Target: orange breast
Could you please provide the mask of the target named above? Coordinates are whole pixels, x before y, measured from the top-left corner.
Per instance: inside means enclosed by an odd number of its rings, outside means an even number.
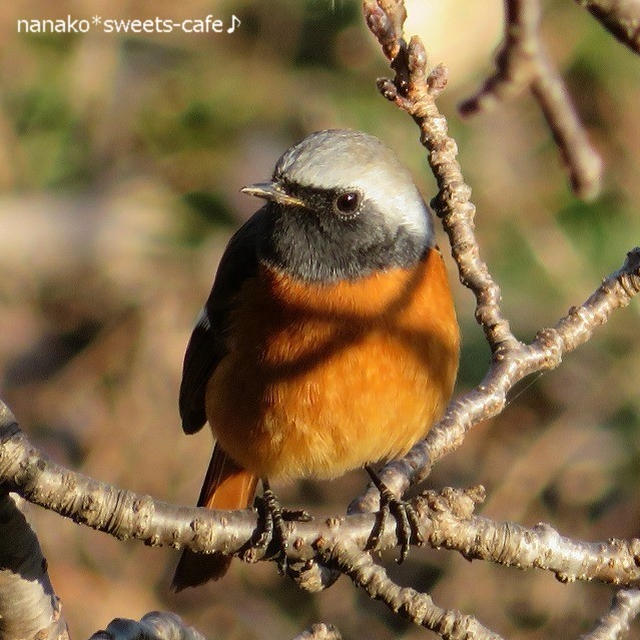
[[[387,270],[359,280],[328,284],[311,284],[295,281],[277,270],[263,267],[258,276],[244,283],[230,322],[229,353],[217,366],[207,388],[206,407],[208,420],[222,448],[238,463],[262,478],[333,477],[364,464],[401,455],[424,435],[443,410],[452,390],[458,364],[459,332],[441,254],[433,249],[416,268]]]

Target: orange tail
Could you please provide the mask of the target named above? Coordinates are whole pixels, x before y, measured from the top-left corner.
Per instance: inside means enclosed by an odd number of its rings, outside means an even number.
[[[220,447],[216,444],[205,478],[197,505],[215,509],[243,509],[248,507],[253,498],[258,478],[232,461]],[[194,587],[211,580],[217,580],[225,574],[231,562],[231,557],[218,552],[211,554],[198,554],[185,549],[176,568],[171,587],[176,592],[188,587]]]

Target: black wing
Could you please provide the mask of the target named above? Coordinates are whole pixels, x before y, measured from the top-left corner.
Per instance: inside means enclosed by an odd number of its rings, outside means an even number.
[[[258,262],[258,246],[265,233],[266,208],[262,208],[233,235],[220,261],[212,289],[191,336],[184,358],[182,379],[179,395],[179,408],[183,429],[187,433],[196,433],[206,422],[205,407],[205,395],[206,385],[214,369],[227,352],[225,341],[229,312],[233,306],[235,297],[245,280],[256,274]]]

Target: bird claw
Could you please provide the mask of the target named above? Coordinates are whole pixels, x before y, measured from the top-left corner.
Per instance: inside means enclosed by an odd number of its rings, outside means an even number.
[[[310,522],[313,518],[306,510],[293,510],[283,509],[279,501],[271,489],[267,481],[263,480],[264,490],[262,496],[255,499],[255,505],[258,510],[260,518],[260,528],[259,533],[252,542],[252,549],[266,550],[270,545],[274,547],[275,551],[267,557],[276,561],[279,573],[285,575],[288,568],[287,550],[288,546],[288,531],[285,522]]]
[[[366,547],[373,550],[378,550],[381,535],[384,530],[390,513],[394,518],[397,526],[397,535],[400,546],[400,554],[396,561],[400,565],[408,555],[409,547],[412,542],[418,545],[424,544],[424,539],[420,531],[420,523],[417,513],[411,504],[403,500],[396,498],[370,467],[366,466],[367,471],[380,494],[380,504],[379,517],[372,530]]]
[[[389,508],[397,523],[398,527],[398,535],[400,539],[400,554],[396,561],[399,565],[405,560],[408,555],[410,544],[413,542],[418,545],[423,545],[424,539],[419,528],[420,526],[418,517],[414,508],[410,503],[393,498],[389,504]]]
[[[267,507],[265,499],[257,495],[254,500],[254,507],[258,512],[258,526],[253,536],[249,547],[254,550],[264,550],[268,545],[273,536],[274,523],[272,514]]]
[[[307,511],[303,509],[297,510],[282,509],[282,520],[289,522],[309,522],[313,520],[313,516]]]

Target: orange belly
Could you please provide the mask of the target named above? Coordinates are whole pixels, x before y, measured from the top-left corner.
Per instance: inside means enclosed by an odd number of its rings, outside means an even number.
[[[459,332],[442,258],[436,250],[432,250],[416,268],[386,270],[356,281],[325,284],[301,283],[276,270],[262,267],[259,276],[244,283],[231,318],[228,339],[229,353],[220,361],[207,386],[206,413],[216,439],[231,458],[257,476],[273,478],[334,477],[365,464],[402,455],[425,434],[442,412],[451,393],[458,365]]]

